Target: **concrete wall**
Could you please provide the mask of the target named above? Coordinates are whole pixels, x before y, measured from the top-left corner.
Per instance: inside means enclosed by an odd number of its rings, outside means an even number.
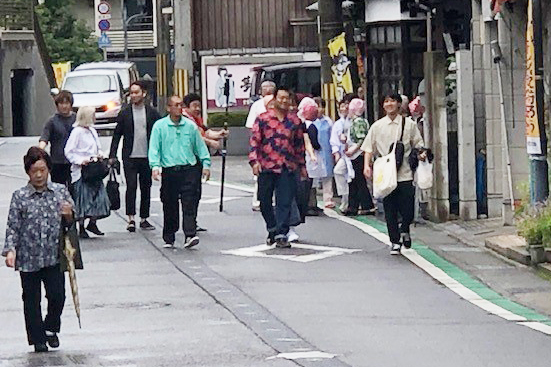
[[[12,125],[12,105],[11,78],[12,70],[17,69],[30,69],[34,72],[31,78],[29,101],[31,109],[28,113],[29,118],[28,123],[24,128],[26,135],[38,135],[41,133],[43,124],[55,111],[55,106],[50,95],[50,89],[45,71],[34,38],[34,33],[31,31],[0,31],[0,40],[0,121],[0,136],[12,136],[13,132]]]

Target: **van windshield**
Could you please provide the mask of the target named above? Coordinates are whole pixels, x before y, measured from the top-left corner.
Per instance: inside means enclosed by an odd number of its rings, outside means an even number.
[[[114,76],[108,75],[82,75],[80,76],[71,76],[67,78],[64,85],[64,89],[68,90],[74,94],[94,93],[117,92],[117,83]]]
[[[126,68],[122,68],[120,69],[116,69],[116,70],[118,73],[121,80],[122,84],[125,89],[130,87],[130,74],[128,69]]]

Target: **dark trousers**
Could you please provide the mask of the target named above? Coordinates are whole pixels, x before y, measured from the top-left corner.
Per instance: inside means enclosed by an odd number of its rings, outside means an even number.
[[[258,178],[258,198],[260,202],[260,209],[270,235],[275,238],[276,237],[286,236],[289,230],[289,225],[291,210],[291,205],[296,194],[297,188],[297,176],[295,172],[284,169],[281,173],[267,172],[261,172]],[[275,211],[272,205],[272,199],[275,190]]]
[[[56,332],[60,332],[61,316],[64,307],[65,297],[65,279],[64,274],[60,269],[60,264],[54,266],[41,269],[35,272],[20,272],[25,321],[28,340],[30,345],[46,343],[46,338],[45,331]],[[48,302],[47,310],[47,314],[44,321],[42,317],[41,304],[41,283],[44,284],[45,291]]]
[[[393,192],[383,199],[383,203],[387,227],[391,243],[400,243],[400,233],[410,233],[410,226],[414,218],[414,212],[415,190],[412,181],[405,181],[403,182],[398,182],[398,186]],[[399,225],[398,214],[400,214],[402,220],[401,225]]]
[[[203,167],[200,161],[198,161],[198,163],[192,168],[195,170],[195,174],[198,176],[199,184],[197,185],[196,198],[195,196],[196,208],[196,212],[198,212],[198,208],[202,194],[202,184],[201,182]]]
[[[373,200],[368,187],[366,179],[363,173],[364,167],[364,156],[362,155],[351,161],[355,173],[355,177],[349,184],[349,200],[348,211],[357,212],[361,204],[362,210],[369,210],[374,208]]]
[[[139,180],[140,192],[140,217],[145,219],[149,217],[150,213],[150,195],[152,183],[152,172],[147,158],[129,158],[123,161],[124,168],[124,172],[127,185],[125,198],[127,215],[136,215],[136,197],[138,182]]]
[[[163,223],[163,238],[166,243],[174,243],[175,239],[175,234],[179,228],[179,219],[180,201],[182,206],[182,226],[186,237],[192,237],[196,235],[197,198],[198,188],[201,184],[200,176],[197,175],[197,170],[196,166],[179,166],[177,167],[163,168],[161,190],[161,200],[163,204],[163,212],[164,218]]]
[[[52,169],[50,173],[52,182],[59,183],[69,187],[71,180],[71,164],[52,164]]]

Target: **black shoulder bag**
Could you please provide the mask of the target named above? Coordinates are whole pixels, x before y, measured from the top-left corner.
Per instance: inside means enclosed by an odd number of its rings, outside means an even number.
[[[398,171],[403,164],[405,148],[403,142],[403,138],[405,127],[405,122],[403,118],[402,117],[401,130],[401,134],[399,140],[395,143],[393,143],[390,147],[389,154],[391,153],[394,147],[394,144],[396,144],[396,148],[395,152],[396,158],[396,166]]]

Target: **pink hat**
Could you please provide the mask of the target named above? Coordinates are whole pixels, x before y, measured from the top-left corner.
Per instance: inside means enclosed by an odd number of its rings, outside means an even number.
[[[408,105],[410,113],[413,117],[419,116],[423,114],[425,109],[423,105],[422,107],[421,101],[419,96],[418,96]]]
[[[365,110],[364,101],[358,98],[355,98],[350,101],[349,106],[349,114],[356,116],[361,116]]]
[[[309,121],[313,121],[317,118],[318,110],[318,106],[315,101],[311,98],[310,97],[306,97],[301,100],[301,101],[298,107],[298,114],[299,118]]]

